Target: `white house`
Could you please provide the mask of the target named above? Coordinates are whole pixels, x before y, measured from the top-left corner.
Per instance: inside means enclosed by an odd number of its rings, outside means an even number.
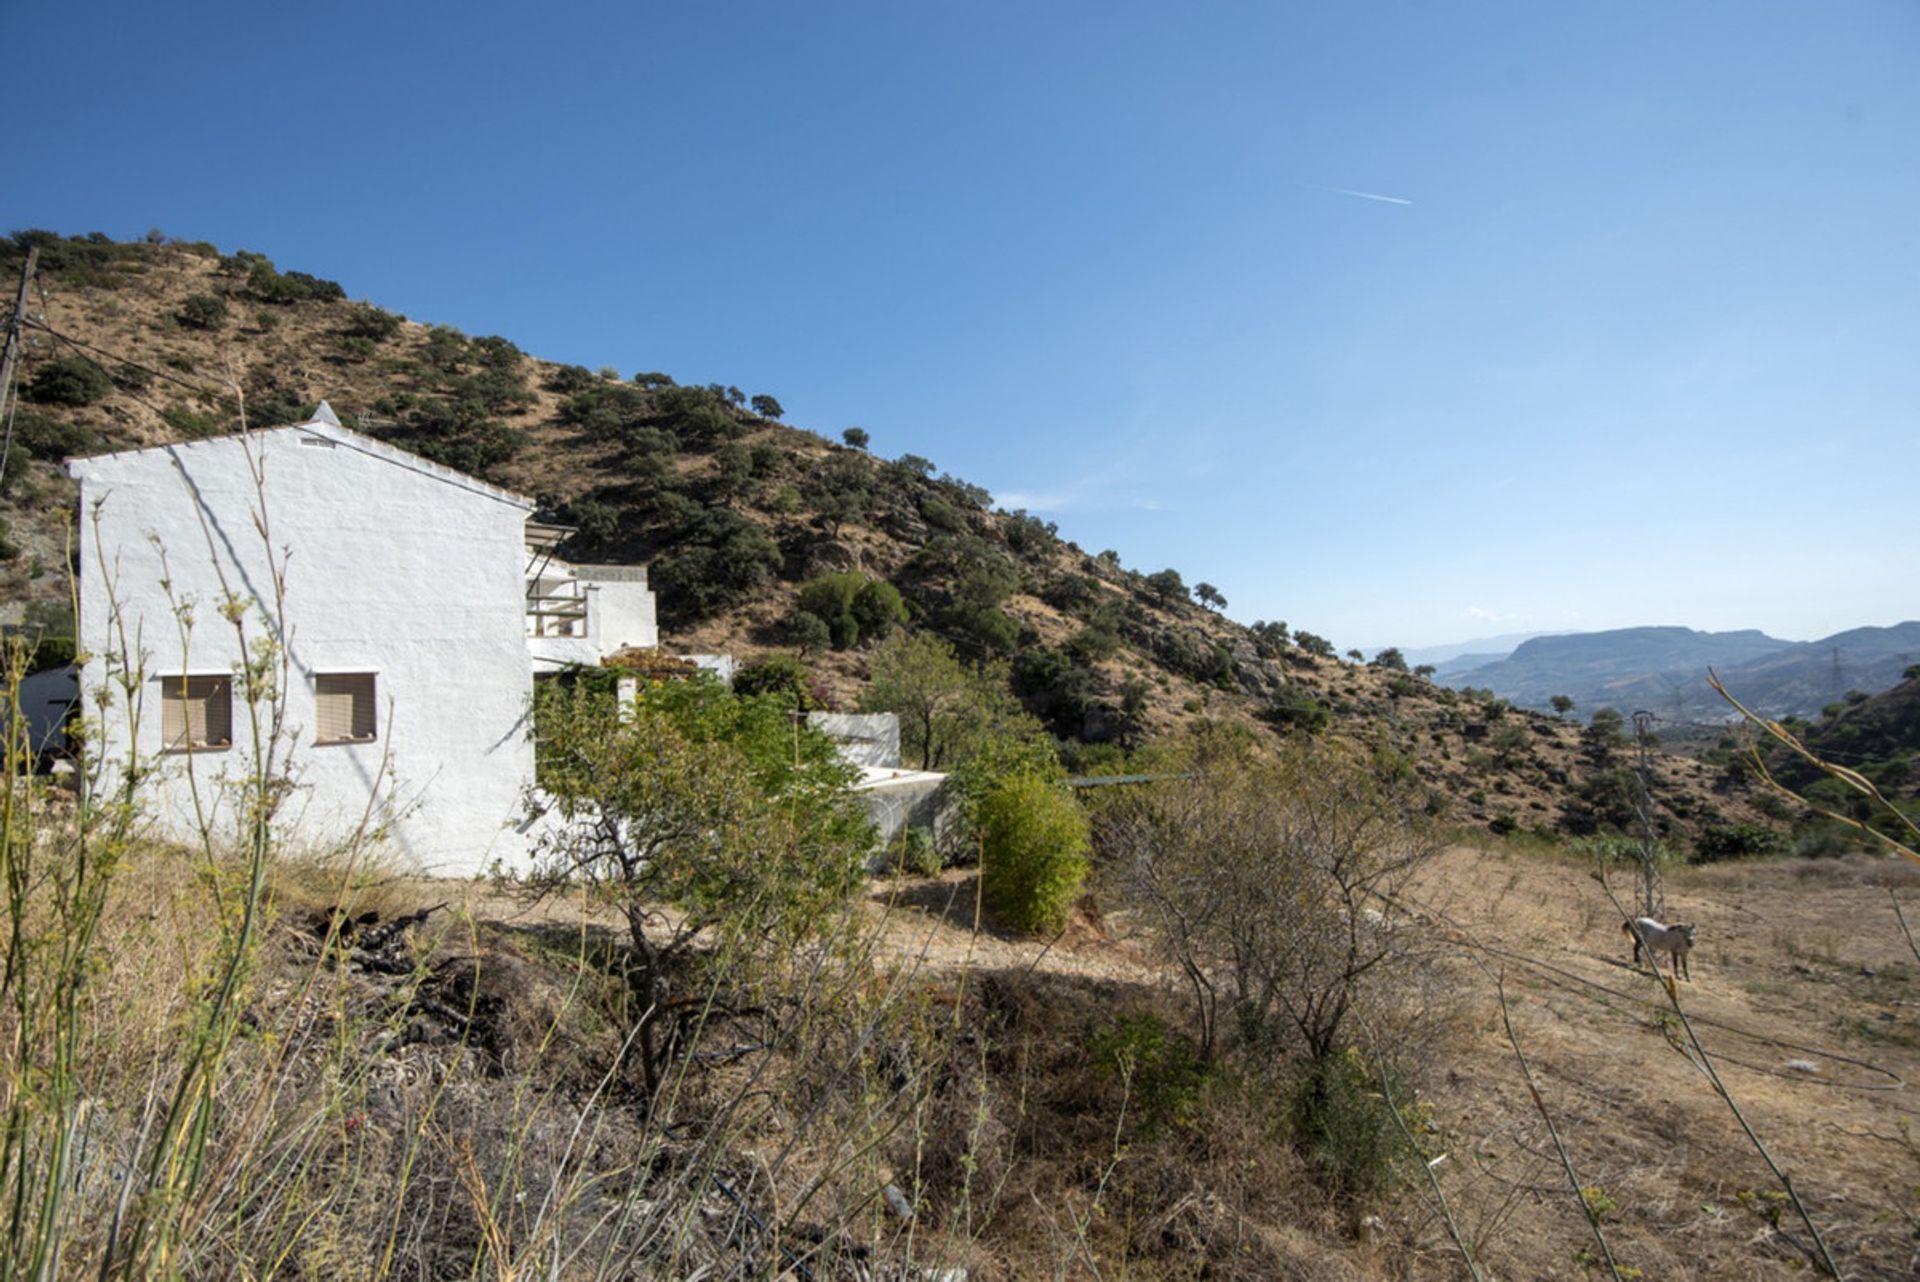
[[[287,840],[321,849],[371,825],[423,871],[462,875],[523,858],[528,838],[517,825],[535,764],[527,719],[534,671],[596,661],[621,648],[658,645],[653,598],[642,566],[569,566],[552,554],[566,531],[530,521],[532,501],[344,429],[324,403],[310,423],[71,460],[67,466],[80,485],[80,644],[88,659],[81,676],[86,714],[97,719],[92,747],[112,783],[134,759],[155,772],[150,795],[158,828],[186,839],[196,831],[196,806],[217,831],[235,831],[235,782],[245,777],[256,752],[241,677],[244,643],[228,616],[239,615],[249,647],[272,642],[285,657],[283,759],[290,790],[280,813]],[[131,700],[118,693],[120,666],[134,671]]]

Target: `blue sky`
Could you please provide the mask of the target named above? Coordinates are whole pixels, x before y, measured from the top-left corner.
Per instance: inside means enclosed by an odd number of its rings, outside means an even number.
[[[1125,4],[872,3],[58,6],[0,3],[0,41],[18,56],[0,227],[167,234],[263,252],[412,317],[507,336],[543,357],[775,393],[794,422],[829,434],[865,426],[878,454],[914,453],[1044,515],[1085,548],[1219,585],[1237,618],[1280,618],[1348,645],[1423,645],[1490,633],[1678,623],[1803,638],[1920,615],[1920,521],[1912,470],[1920,390],[1920,7],[1910,3]]]

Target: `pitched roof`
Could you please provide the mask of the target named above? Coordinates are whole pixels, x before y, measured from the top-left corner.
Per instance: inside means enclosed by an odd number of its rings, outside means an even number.
[[[322,438],[365,455],[530,512],[537,506],[534,500],[343,427],[328,403],[322,400],[310,421],[188,442],[176,442],[70,458],[65,461],[69,474],[80,480],[86,479],[87,462],[161,452],[177,458],[180,454],[227,447],[231,442],[273,434],[295,433]]]

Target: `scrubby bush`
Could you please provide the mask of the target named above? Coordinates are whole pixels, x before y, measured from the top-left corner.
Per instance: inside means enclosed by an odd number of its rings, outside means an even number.
[[[743,697],[767,694],[778,695],[798,712],[811,711],[815,705],[811,689],[811,677],[808,667],[797,658],[785,655],[772,655],[744,667],[734,676],[733,691]]]
[[[185,299],[177,316],[180,323],[191,328],[210,331],[218,330],[226,324],[229,314],[225,301],[217,296],[206,294],[195,294]]]
[[[983,846],[982,889],[997,916],[1014,929],[1030,932],[1050,931],[1062,925],[1088,871],[1089,831],[1085,814],[1067,791],[1035,774],[1022,772],[1002,777],[987,787],[973,807]]]
[[[825,624],[836,648],[848,649],[862,641],[883,640],[895,626],[906,621],[908,613],[900,594],[891,584],[853,571],[826,574],[811,581],[800,591],[795,613],[815,616]]]
[[[113,386],[111,378],[103,367],[85,356],[72,355],[57,358],[40,367],[26,387],[26,398],[40,403],[74,406],[83,406],[95,403],[109,394]]]
[[[1788,848],[1785,836],[1773,828],[1757,824],[1746,823],[1710,828],[1700,834],[1693,851],[1693,861],[1699,863],[1736,859],[1774,856]]]
[[[54,460],[88,452],[98,447],[100,438],[91,429],[32,411],[17,411],[13,425],[15,442],[33,457]]]
[[[866,450],[870,442],[870,436],[864,429],[857,427],[848,427],[842,431],[842,439],[847,445],[857,449]]]

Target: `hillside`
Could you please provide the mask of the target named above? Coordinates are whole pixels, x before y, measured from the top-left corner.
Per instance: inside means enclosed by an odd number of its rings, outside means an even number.
[[[1507,657],[1464,670],[1452,664],[1437,675],[1450,686],[1484,688],[1523,706],[1545,709],[1554,695],[1565,694],[1580,708],[1647,709],[1674,720],[1726,720],[1730,711],[1704,683],[1710,667],[1751,707],[1770,716],[1809,715],[1850,690],[1878,691],[1894,683],[1920,653],[1920,621],[1889,626],[1855,628],[1814,642],[1788,642],[1751,630],[1710,633],[1679,627],[1642,627],[1526,640]]]
[[[891,459],[784,424],[776,396],[720,386],[682,387],[665,373],[598,371],[533,358],[505,337],[474,337],[349,300],[340,285],[204,244],[133,244],[23,232],[3,247],[0,274],[15,280],[28,242],[42,246],[24,388],[0,499],[9,554],[0,567],[8,620],[62,598],[73,495],[60,458],[300,420],[324,397],[347,425],[538,498],[542,515],[578,529],[566,551],[577,559],[646,561],[660,598],[666,645],[745,658],[800,651],[830,703],[857,701],[873,636],[794,623],[801,587],[827,573],[854,572],[898,589],[912,628],[935,632],[968,659],[1004,663],[1014,692],[1059,738],[1070,765],[1098,769],[1127,748],[1194,717],[1227,719],[1272,732],[1332,730],[1373,746],[1384,769],[1412,772],[1427,786],[1430,810],[1464,826],[1574,832],[1631,822],[1631,778],[1624,744],[1564,722],[1437,686],[1399,669],[1342,662],[1326,640],[1281,624],[1240,625],[1194,602],[1179,572],[1129,570],[1115,550],[1091,554],[1030,513],[996,511],[988,493],[912,455]],[[1741,779],[1705,763],[1665,756],[1656,762],[1654,797],[1661,824],[1678,836],[1759,818]]]

